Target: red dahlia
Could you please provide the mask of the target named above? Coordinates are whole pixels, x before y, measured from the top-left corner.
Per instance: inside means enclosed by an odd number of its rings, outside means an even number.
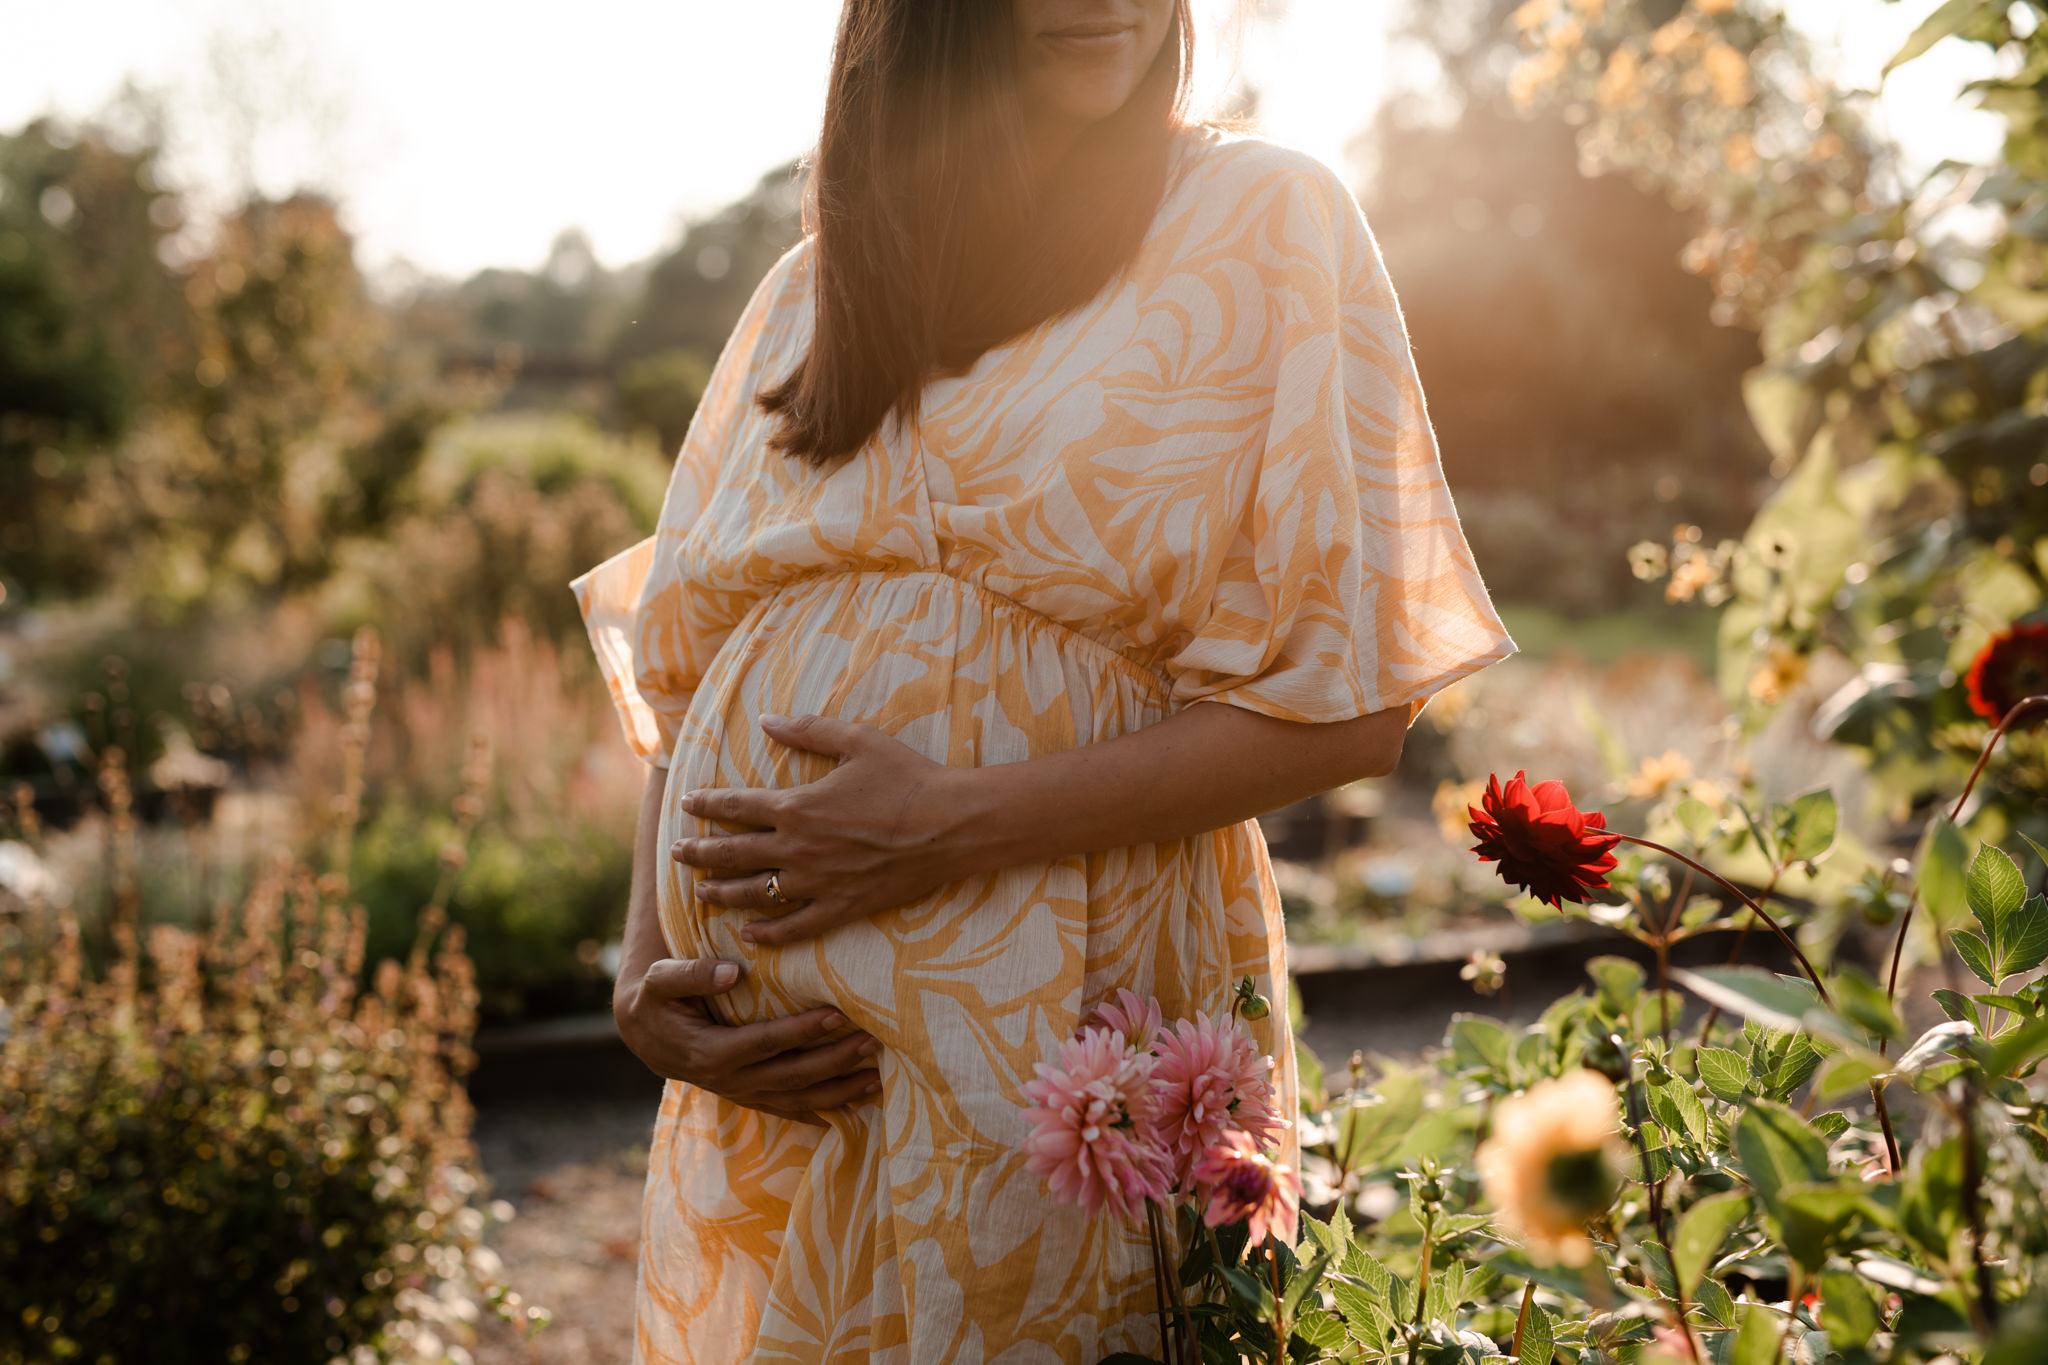
[[[1966,680],[1969,704],[1975,712],[1996,725],[2025,697],[2048,694],[2048,623],[2018,624],[1992,639],[1973,661]]]
[[[1554,907],[1566,900],[1586,904],[1591,892],[1607,888],[1606,874],[1617,865],[1612,850],[1620,839],[1605,832],[1604,815],[1576,810],[1562,782],[1551,780],[1530,786],[1521,771],[1503,787],[1496,775],[1491,775],[1480,807],[1469,808],[1471,830],[1479,842],[1472,850],[1481,860],[1497,862],[1500,876]]]

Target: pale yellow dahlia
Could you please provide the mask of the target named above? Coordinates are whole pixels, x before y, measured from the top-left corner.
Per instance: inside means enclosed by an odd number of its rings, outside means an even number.
[[[1487,1196],[1506,1230],[1519,1238],[1534,1258],[1577,1266],[1587,1264],[1592,1250],[1585,1224],[1609,1206],[1617,1187],[1615,1164],[1620,1153],[1618,1104],[1614,1084],[1592,1070],[1580,1070],[1561,1078],[1539,1083],[1524,1093],[1502,1101],[1495,1110],[1492,1135],[1477,1151],[1477,1164]]]

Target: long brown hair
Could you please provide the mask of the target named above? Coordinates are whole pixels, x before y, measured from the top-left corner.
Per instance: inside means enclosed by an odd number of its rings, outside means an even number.
[[[772,445],[820,466],[860,449],[891,416],[914,417],[918,393],[929,378],[963,370],[990,348],[1088,301],[1135,255],[1166,186],[1172,141],[1186,104],[1194,51],[1188,0],[1175,0],[1171,28],[1153,65],[1121,109],[1092,126],[1046,181],[1034,188],[1024,132],[1011,4],[992,0],[847,0],[839,28],[824,120],[810,185],[815,327],[808,353],[793,373],[758,396],[761,407],[780,418]]]

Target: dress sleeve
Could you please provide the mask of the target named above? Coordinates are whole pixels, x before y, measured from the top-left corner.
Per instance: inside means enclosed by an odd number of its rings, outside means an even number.
[[[804,249],[800,246],[783,259],[760,285],[715,366],[674,465],[655,533],[600,564],[571,582],[601,673],[609,688],[629,744],[641,758],[658,768],[667,768],[699,677],[686,637],[679,548],[712,496],[732,431],[761,384],[762,337],[772,306]]]
[[[1245,252],[1261,278],[1265,303],[1263,376],[1271,382],[1271,416],[1245,456],[1242,501],[1231,544],[1221,557],[1206,616],[1166,664],[1177,702],[1220,701],[1293,722],[1335,722],[1402,706],[1411,721],[1432,694],[1514,650],[1478,575],[1445,480],[1400,311],[1376,244],[1349,190],[1321,165],[1300,157],[1248,231]]]

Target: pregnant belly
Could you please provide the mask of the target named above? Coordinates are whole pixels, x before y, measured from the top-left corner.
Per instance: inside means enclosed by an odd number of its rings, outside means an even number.
[[[708,786],[784,788],[823,777],[832,761],[773,745],[758,730],[761,714],[819,714],[878,727],[933,760],[960,767],[1018,761],[1122,734],[1164,718],[1166,698],[1159,680],[1108,649],[1003,598],[941,573],[829,575],[796,583],[754,612],[726,646],[698,691],[672,763],[662,841],[722,829],[678,810],[681,793]],[[660,892],[662,922],[673,952],[746,961],[750,971],[724,1004],[733,1023],[830,1004],[890,1046],[938,1026],[933,1009],[971,1028],[1028,999],[1045,1006],[1089,994],[1105,977],[1149,981],[1151,956],[1190,919],[1171,910],[1214,873],[1207,839],[1015,868],[941,889],[923,900],[788,948],[757,948],[738,937],[752,913],[702,905],[690,894],[690,874],[671,862]]]

